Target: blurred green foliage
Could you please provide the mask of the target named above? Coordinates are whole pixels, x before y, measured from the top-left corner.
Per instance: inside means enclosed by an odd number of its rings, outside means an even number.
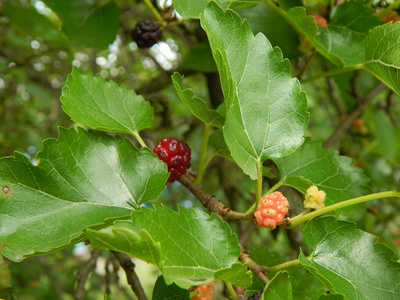
[[[156,113],[155,127],[144,131],[143,137],[153,141],[171,135],[184,140],[192,147],[192,169],[197,168],[202,145],[203,125],[191,114],[178,97],[170,79],[173,72],[178,71],[185,76],[183,85],[189,87],[215,110],[223,100],[214,63],[211,58],[206,37],[197,20],[183,21],[179,25],[165,28],[163,41],[148,50],[139,50],[129,35],[138,20],[155,18],[142,1],[79,1],[83,7],[79,15],[70,15],[67,6],[73,2],[58,1],[16,0],[0,3],[0,156],[10,156],[15,151],[22,152],[33,160],[44,139],[57,136],[57,126],[76,126],[62,110],[59,98],[66,79],[73,66],[89,70],[133,89],[152,104]],[[332,146],[342,154],[353,158],[356,165],[364,169],[371,180],[370,185],[375,192],[396,189],[400,176],[400,96],[385,88],[368,105],[358,118],[363,126],[354,125],[337,139]],[[28,259],[18,264],[0,259],[0,298],[13,299],[73,299],[76,287],[76,275],[90,257],[88,250],[82,246],[83,254],[77,254],[76,248],[68,249],[46,256]],[[324,143],[378,81],[365,71],[355,71],[317,80],[302,86],[307,94],[311,119],[306,135]],[[284,21],[265,4],[236,9],[241,16],[248,18],[254,33],[264,32],[273,45],[281,47],[285,56],[291,59],[293,75],[298,75],[313,52],[302,44],[302,38],[286,22],[277,30],[271,26]],[[209,166],[203,188],[235,211],[245,211],[254,201],[254,184],[232,161],[217,157]],[[356,219],[360,228],[378,236],[383,243],[400,253],[400,204],[394,200],[381,200],[369,204],[368,212]],[[132,294],[122,271],[115,272],[109,254],[104,251],[101,257],[102,270],[92,273],[86,285],[87,299],[100,299],[104,296],[106,279],[110,281],[111,299],[132,299]],[[292,249],[290,236],[284,231],[260,231],[251,224],[232,222],[231,226],[246,246],[268,245],[290,259],[297,250]],[[179,205],[201,208],[201,204],[180,183],[174,183],[153,203],[161,202],[173,207]],[[158,275],[156,270],[138,262],[137,272],[149,296]],[[317,53],[303,77],[307,77],[328,71],[334,66]],[[331,0],[303,1],[310,12],[328,15]],[[166,19],[171,18],[171,8],[164,6],[165,1],[153,1]],[[302,200],[294,191],[287,191],[293,198],[293,212]],[[95,25],[111,11],[112,15],[101,28]],[[268,179],[265,183],[267,187],[273,185],[276,179]],[[290,1],[281,1],[285,8],[291,7]],[[271,161],[268,165],[276,175],[276,168]]]

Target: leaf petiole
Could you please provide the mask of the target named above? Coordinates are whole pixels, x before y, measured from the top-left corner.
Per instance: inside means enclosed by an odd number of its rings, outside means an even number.
[[[151,11],[158,21],[162,23],[163,24],[164,24],[164,20],[163,19],[157,10],[151,2],[150,0],[143,0],[147,6]]]
[[[224,280],[224,282],[229,292],[230,296],[232,300],[236,300],[238,299],[236,294],[231,283],[226,280]]]
[[[291,219],[291,224],[286,228],[292,228],[315,217],[346,207],[357,204],[382,198],[387,198],[396,197],[400,198],[400,192],[394,191],[389,191],[385,192],[381,192],[355,198],[340,202],[317,210],[304,215],[301,214]]]
[[[299,258],[294,260],[290,261],[274,266],[271,267],[263,266],[267,271],[268,272],[273,272],[289,268],[289,267],[294,266],[300,264]]]
[[[363,69],[364,64],[358,64],[356,65],[351,67],[336,69],[327,71],[317,75],[313,76],[301,80],[300,79],[301,83],[306,83],[322,78],[328,77],[339,74],[352,71]]]
[[[131,134],[134,136],[141,146],[142,147],[147,147],[146,143],[145,143],[141,137],[138,132],[132,132]]]
[[[269,194],[273,192],[281,186],[283,185],[283,182],[280,181],[277,183],[267,191],[264,195]],[[246,214],[252,214],[255,210],[258,202],[261,197],[261,194],[260,197],[256,199],[258,200],[246,211]]]

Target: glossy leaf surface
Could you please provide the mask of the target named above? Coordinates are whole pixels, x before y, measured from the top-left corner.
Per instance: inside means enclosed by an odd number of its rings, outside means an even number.
[[[182,83],[183,77],[177,72],[172,75],[172,81],[175,87],[175,89],[181,99],[190,111],[199,119],[205,123],[219,128],[223,126],[224,122],[224,118],[220,113],[215,110],[209,108],[206,102],[202,99],[194,95],[193,90],[189,88],[184,88]]]
[[[325,285],[330,291],[344,295],[345,299],[396,299],[400,297],[400,263],[396,262],[394,252],[382,244],[376,242],[377,237],[355,228],[357,224],[347,221],[337,220],[333,217],[323,217],[309,220],[304,230],[304,238],[311,252],[310,256],[306,257],[302,253],[299,258],[302,265]]]
[[[288,155],[302,144],[304,131],[308,122],[307,102],[305,93],[301,92],[300,85],[297,79],[292,78],[289,61],[283,59],[281,50],[272,46],[262,33],[254,36],[247,22],[242,20],[237,13],[230,10],[225,11],[212,1],[201,16],[201,24],[207,33],[215,60],[220,74],[226,105],[226,120],[223,128],[224,138],[233,158],[243,170],[247,174],[254,180],[257,176],[257,164],[269,158]]]
[[[138,206],[142,203],[156,198],[164,189],[168,174],[165,165],[147,148],[140,150],[136,149],[130,140],[104,135],[100,136],[82,129],[69,129],[59,128],[59,139],[47,139],[43,144],[43,150],[37,155],[38,165],[34,166],[26,156],[16,152],[14,157],[0,158],[0,185],[2,189],[0,195],[0,244],[8,245],[3,249],[3,254],[13,260],[21,260],[25,256],[49,252],[72,245],[84,239],[83,228],[90,227],[100,228],[110,225],[111,221],[120,218],[128,218],[133,206]]]
[[[366,52],[364,65],[367,70],[393,90],[400,96],[400,76],[399,72],[400,66],[400,22],[395,23],[389,23],[375,28],[369,32],[365,42]]]
[[[72,41],[81,46],[88,47],[100,50],[106,49],[109,44],[113,43],[116,37],[119,26],[119,9],[117,5],[114,1],[108,1],[104,3],[88,0],[71,0],[67,1],[61,0],[50,0],[49,4],[53,11],[56,13],[63,23],[62,30]]]
[[[277,274],[272,279],[265,288],[261,297],[261,300],[293,300],[292,292],[292,288],[291,283],[289,277],[289,273],[286,271],[282,271]]]
[[[167,285],[174,282],[182,288],[187,288],[193,285],[199,285],[212,281],[218,273],[218,280],[233,279],[234,284],[241,286],[242,278],[248,276],[247,269],[234,265],[238,258],[240,249],[236,235],[231,230],[229,225],[213,214],[209,216],[204,212],[194,209],[190,210],[182,208],[177,212],[165,206],[155,205],[153,209],[145,208],[132,212],[132,221],[118,221],[111,227],[104,231],[87,230],[91,244],[95,247],[120,251],[154,264],[159,267]],[[238,272],[242,272],[243,276],[238,276]]]
[[[285,183],[294,187],[303,193],[312,185],[316,185],[320,190],[324,190],[326,194],[325,206],[370,193],[370,190],[367,184],[369,180],[360,168],[352,166],[353,162],[351,158],[339,155],[337,151],[322,148],[320,143],[307,140],[296,152],[291,155],[281,159],[273,159],[280,171],[281,176],[281,180]]]
[[[70,116],[73,121],[80,123],[97,130],[125,133],[137,133],[141,130],[152,126],[153,122],[153,109],[149,102],[145,101],[143,97],[137,94],[132,90],[124,86],[119,86],[113,81],[106,82],[100,75],[95,76],[88,70],[82,74],[78,68],[74,67],[73,71],[68,77],[66,84],[62,91],[61,100],[63,106],[63,110]]]

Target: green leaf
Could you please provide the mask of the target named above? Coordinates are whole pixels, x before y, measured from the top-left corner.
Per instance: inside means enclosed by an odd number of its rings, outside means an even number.
[[[167,285],[164,280],[163,276],[158,276],[157,280],[154,287],[152,297],[154,299],[158,299],[179,300],[190,300],[190,294],[188,290],[189,289],[183,289],[178,286],[175,284]]]
[[[333,63],[340,67],[349,66],[354,66],[364,62],[365,50],[365,46],[363,42],[369,30],[378,25],[383,24],[375,14],[375,10],[364,4],[363,1],[348,1],[335,8],[334,14],[327,27],[325,26],[317,26],[313,17],[308,15],[304,7],[295,7],[289,10],[285,13],[289,20],[293,23],[297,30],[305,35],[320,54],[324,56]]]
[[[43,254],[67,247],[85,239],[83,230],[87,227],[102,228],[110,224],[115,219],[128,218],[131,211],[131,205],[138,206],[142,203],[156,198],[164,189],[168,174],[165,166],[149,148],[139,150],[127,139],[105,135],[99,136],[92,132],[87,132],[80,128],[76,129],[59,128],[59,139],[48,139],[44,141],[42,151],[37,154],[38,165],[34,166],[27,157],[19,153],[15,153],[15,157],[0,158],[0,186],[3,191],[0,195],[0,244],[8,245],[3,250],[4,255],[15,261],[21,260],[26,256]]]
[[[336,54],[331,52],[329,46],[322,44],[328,42],[329,42],[328,37],[325,37],[325,41],[320,41],[318,38],[318,30],[322,26],[318,27],[313,16],[308,15],[305,8],[297,6],[290,9],[287,12],[283,12],[296,27],[298,31],[304,34],[310,41],[319,53],[325,57],[330,61],[340,67],[343,67],[345,64],[342,58]],[[326,34],[328,34],[330,30],[326,29],[327,30]]]
[[[377,27],[370,31],[365,41],[366,52],[364,65],[365,69],[384,83],[399,95],[400,95],[400,44],[397,39],[400,35],[400,22],[388,23]]]
[[[167,285],[175,283],[182,288],[187,288],[193,285],[199,285],[213,281],[217,272],[231,267],[238,259],[240,249],[237,238],[227,223],[214,214],[210,216],[204,212],[196,209],[188,210],[181,207],[178,212],[161,205],[154,205],[154,210],[143,207],[139,210],[133,211],[131,221],[119,221],[105,231],[86,230],[93,247],[120,251],[158,265]],[[238,269],[235,265],[230,272],[219,273],[219,280],[233,278],[239,283],[237,274]],[[151,248],[156,258],[160,252],[160,259],[151,258]],[[146,239],[139,244],[141,238]],[[159,252],[156,250],[159,244]]]
[[[354,66],[364,62],[365,51],[365,47],[363,42],[365,38],[365,34],[353,31],[345,27],[328,26],[319,28],[319,34],[317,37],[318,42],[330,53],[327,57],[329,59],[335,55],[340,58],[343,62],[345,66]],[[336,59],[333,59],[332,62],[335,63]],[[321,49],[316,47],[318,51]]]
[[[292,287],[293,299],[298,300],[310,300],[317,299],[319,295],[323,294],[326,290],[320,282],[316,279],[301,266],[299,265],[287,268],[287,272],[289,273]],[[246,249],[250,254],[252,259],[260,265],[272,267],[273,266],[289,261],[291,257],[286,257],[281,253],[270,251],[270,248],[263,246],[265,247],[253,247]],[[263,284],[259,281],[257,277],[254,277],[254,282],[252,287],[255,291],[263,288]],[[275,272],[269,272],[268,275],[274,276]]]
[[[191,69],[199,72],[208,73],[212,73],[217,72],[217,68],[214,61],[211,51],[210,46],[206,39],[193,47],[191,47],[189,52],[182,63],[183,68]]]
[[[34,8],[23,8],[15,5],[10,2],[4,10],[4,15],[9,18],[11,22],[15,24],[21,29],[30,35],[34,38],[39,38],[46,42],[56,46],[63,47],[63,48],[67,47],[67,38],[50,19],[43,15],[38,13]]]
[[[114,1],[107,1],[77,0],[71,0],[67,1],[61,0],[51,0],[50,5],[52,9],[58,16],[62,20],[63,24],[62,29],[65,33],[74,42],[82,46],[93,48],[99,50],[103,50],[110,44],[114,42],[119,28],[119,9],[117,5]]]
[[[329,26],[344,27],[356,32],[363,33],[367,33],[371,29],[384,23],[377,17],[375,9],[369,6],[364,4],[365,1],[357,0],[355,1],[347,1],[335,7],[334,13],[332,17],[329,22]]]
[[[301,92],[298,80],[291,77],[289,61],[284,59],[279,48],[273,48],[264,35],[260,34],[254,36],[247,22],[243,22],[237,13],[230,10],[224,12],[215,2],[211,2],[201,17],[201,24],[207,33],[215,60],[220,74],[226,105],[226,120],[223,128],[224,138],[233,158],[243,170],[247,174],[253,179],[257,178],[257,164],[269,158],[285,156],[296,150],[303,142],[303,134],[308,122],[307,101],[305,93]]]
[[[260,3],[256,5],[236,10],[243,19],[247,19],[254,34],[261,32],[266,36],[273,46],[277,46],[282,50],[284,57],[291,59],[297,58],[302,55],[298,48],[299,44],[299,38],[298,34],[288,22],[286,22],[284,18],[268,5],[265,3]],[[279,23],[279,27],[275,25]]]
[[[148,231],[144,229],[139,232],[133,231],[130,227],[130,222],[117,221],[110,227],[100,232],[90,229],[86,229],[87,236],[90,240],[92,246],[96,248],[115,250],[131,254],[140,259],[149,263],[151,263],[161,268],[162,262],[160,242],[156,242]]]
[[[314,142],[307,140],[296,152],[289,156],[279,159],[273,159],[279,169],[281,176],[281,181],[288,185],[292,186],[303,193],[312,185],[316,185],[320,190],[324,190],[326,194],[325,206],[329,205],[349,199],[370,193],[370,189],[367,185],[369,179],[359,167],[352,166],[353,161],[351,158],[339,155],[338,152],[330,149],[324,149],[319,142]]]
[[[345,300],[344,296],[340,294],[323,294],[325,295],[321,295],[318,299],[319,300]]]
[[[173,1],[175,8],[180,15],[185,19],[195,18],[199,18],[199,15],[204,11],[208,4],[211,0],[195,0],[197,1],[189,0],[173,0]],[[227,9],[232,1],[233,0],[214,0],[225,9]]]
[[[311,252],[309,258],[301,253],[299,258],[302,265],[318,279],[332,292],[343,294],[345,299],[396,299],[400,298],[399,284],[400,280],[400,264],[394,261],[395,253],[390,249],[382,244],[376,243],[377,237],[355,228],[357,224],[347,221],[337,220],[333,217],[328,216],[310,220],[304,230],[304,238]]]
[[[193,90],[188,88],[185,90],[182,84],[183,76],[176,72],[172,76],[172,81],[174,85],[176,91],[181,99],[190,111],[199,119],[205,123],[219,128],[224,125],[224,118],[220,113],[215,110],[209,108],[206,102],[202,99],[194,95]]]
[[[74,67],[73,71],[68,77],[60,99],[63,105],[63,110],[70,116],[73,121],[80,123],[97,130],[132,134],[136,135],[141,130],[152,126],[153,122],[153,109],[149,102],[145,101],[142,96],[136,95],[134,91],[124,86],[119,86],[113,81],[106,82],[100,75],[95,76],[88,70],[82,74],[78,68]]]
[[[6,263],[1,255],[0,256],[0,297],[3,298],[3,297],[6,298],[6,296],[11,288],[11,279],[12,279],[9,267],[9,264]]]
[[[292,290],[292,286],[289,277],[289,273],[286,271],[282,271],[277,274],[274,277],[268,284],[265,288],[261,297],[261,300],[293,300]]]
[[[252,277],[253,279],[252,273],[248,268],[248,264],[243,264],[238,262],[234,264],[229,268],[225,269],[215,272],[215,280],[221,280],[228,281],[234,285],[237,286],[244,288],[248,288],[252,283]]]
[[[210,135],[209,139],[209,143],[215,150],[215,154],[221,156],[225,157],[229,159],[233,160],[227,145],[226,144],[224,140],[223,133],[222,129],[217,129],[219,130],[216,130]]]

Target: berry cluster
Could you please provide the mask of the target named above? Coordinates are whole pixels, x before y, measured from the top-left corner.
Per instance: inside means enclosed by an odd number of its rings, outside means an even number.
[[[214,291],[214,286],[215,282],[212,282],[210,283],[198,286],[197,290],[197,294],[195,296],[191,297],[191,300],[211,300],[213,299]]]
[[[160,160],[165,161],[168,167],[168,172],[172,173],[168,179],[168,182],[172,183],[186,173],[186,171],[191,165],[190,161],[191,159],[191,150],[188,145],[184,142],[176,139],[172,137],[168,137],[160,140],[160,141],[152,151],[158,156]]]
[[[311,186],[306,192],[305,200],[304,200],[303,204],[305,208],[314,209],[316,210],[325,207],[324,201],[325,201],[326,194],[323,190],[318,190],[318,186]]]
[[[286,197],[281,193],[281,192],[277,191],[270,194],[263,196],[258,203],[257,208],[254,214],[257,221],[259,227],[266,227],[270,229],[275,229],[277,225],[281,224],[285,216],[288,212],[289,207],[289,203]]]
[[[138,22],[136,26],[131,32],[132,39],[135,41],[139,48],[149,48],[162,39],[162,32],[160,28],[160,24],[151,20],[143,20]]]

